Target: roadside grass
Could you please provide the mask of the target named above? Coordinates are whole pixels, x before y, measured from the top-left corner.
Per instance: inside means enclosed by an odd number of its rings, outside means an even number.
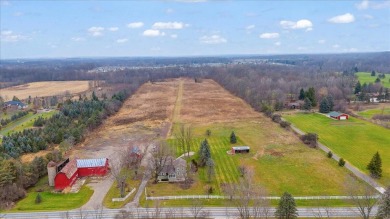
[[[375,83],[376,78],[377,78],[379,73],[377,71],[376,76],[371,76],[371,73],[369,72],[358,72],[354,74],[358,77],[358,79],[362,85],[365,83],[369,84],[370,83]],[[390,88],[390,83],[389,78],[390,80],[390,74],[385,74],[386,77],[383,79],[381,79],[381,82],[384,87],[386,87]]]
[[[306,132],[313,132],[319,134],[319,141],[327,146],[335,153],[342,157],[365,173],[368,173],[366,167],[374,154],[378,151],[381,155],[382,161],[383,177],[378,181],[387,186],[390,181],[390,130],[363,120],[351,117],[347,120],[343,121],[333,120],[317,113],[313,114],[302,114],[288,115],[284,116],[288,121],[292,123],[297,127]]]
[[[10,134],[14,132],[22,131],[25,129],[34,127],[33,126],[34,120],[41,116],[44,118],[48,118],[58,112],[57,110],[52,110],[52,111],[45,113],[39,113],[35,114],[31,113],[31,112],[27,115],[17,120],[10,123],[6,126],[2,128],[1,132],[0,130],[0,135],[4,135],[3,136]]]
[[[137,192],[137,189],[138,189],[141,182],[141,180],[137,180],[129,179],[127,181],[128,186],[126,190],[126,194],[132,190],[134,188],[136,188],[136,189],[125,201],[119,202],[114,202],[113,203],[112,198],[119,198],[120,196],[120,191],[118,187],[117,186],[117,182],[115,181],[112,185],[110,189],[105,196],[103,202],[103,206],[109,208],[113,209],[116,208],[121,208],[129,202],[133,200],[134,197]]]
[[[194,176],[195,182],[189,190],[182,189],[179,184],[163,183],[154,184],[150,183],[147,187],[147,194],[151,196],[182,195],[206,195],[206,189],[211,185],[214,190],[213,195],[222,195],[222,183],[238,183],[241,177],[237,167],[243,165],[253,170],[254,174],[253,179],[257,184],[265,187],[269,194],[273,196],[281,196],[286,190],[295,196],[343,195],[345,195],[344,181],[351,174],[348,170],[339,167],[336,162],[326,157],[325,153],[319,150],[308,148],[293,134],[281,128],[277,124],[264,120],[250,120],[237,122],[217,123],[202,125],[193,125],[193,138],[191,150],[196,153],[194,157],[196,159],[200,143],[203,139],[207,138],[211,149],[212,157],[215,163],[215,176],[211,182],[207,184],[206,168],[200,168]],[[247,145],[251,147],[251,152],[247,154],[230,155],[226,153],[235,145]],[[184,153],[179,147],[176,139],[170,138],[168,142],[178,156]],[[238,139],[238,143],[233,145],[229,141],[230,132],[234,130]],[[205,133],[207,129],[211,129],[211,137],[206,137]],[[177,131],[176,124],[173,131]]]

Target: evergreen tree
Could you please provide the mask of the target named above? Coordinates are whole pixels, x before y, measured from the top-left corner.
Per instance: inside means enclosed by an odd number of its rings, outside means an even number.
[[[344,159],[342,158],[340,158],[338,162],[338,165],[341,167],[345,166],[345,162],[346,163]]]
[[[322,113],[329,113],[330,111],[330,105],[328,99],[329,98],[324,97],[321,101],[320,103],[319,110]]]
[[[291,194],[285,192],[282,196],[280,200],[277,208],[275,213],[275,217],[278,218],[287,218],[285,219],[293,218],[297,218],[298,215],[295,201]]]
[[[329,158],[332,158],[333,156],[333,154],[330,150],[327,154],[328,159]]]
[[[371,76],[376,76],[376,72],[374,70],[371,72]]]
[[[93,90],[92,96],[92,100],[95,101],[99,101],[99,100],[94,91]]]
[[[205,138],[205,140],[201,142],[201,145],[199,151],[199,156],[200,164],[198,165],[202,166],[206,165],[206,163],[211,157],[211,153],[209,145],[207,140]]]
[[[312,87],[310,87],[305,93],[305,98],[308,98],[310,100],[311,104],[313,107],[317,106],[317,102],[315,94],[315,89]]]
[[[382,196],[380,202],[379,200],[378,211],[376,217],[381,219],[385,219],[390,218],[390,186],[386,189],[385,193]]]
[[[328,95],[327,98],[329,104],[330,110],[331,111],[333,111],[334,105],[334,99],[332,95]]]
[[[378,78],[376,78],[375,83],[380,83],[382,81]]]
[[[299,100],[304,100],[305,98],[305,92],[303,88],[301,88],[299,95]]]
[[[237,143],[237,139],[235,134],[233,130],[230,136],[230,143],[233,144]]]
[[[355,86],[355,89],[354,94],[359,94],[357,93],[361,92],[362,86],[360,82],[359,80]]]
[[[42,202],[42,199],[40,193],[38,193],[35,200],[35,203],[38,204]]]
[[[378,152],[376,152],[367,166],[367,168],[370,172],[371,176],[374,178],[380,178],[382,175],[382,164],[380,156]]]
[[[308,100],[310,99],[306,97],[304,100],[303,109],[308,111],[311,110],[312,106],[312,104],[310,100]]]
[[[12,101],[21,101],[15,96],[13,96]]]

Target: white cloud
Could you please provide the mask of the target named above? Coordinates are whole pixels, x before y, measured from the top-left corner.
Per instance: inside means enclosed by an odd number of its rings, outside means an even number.
[[[3,6],[10,6],[11,5],[10,1],[5,0],[1,0],[1,4],[0,5]]]
[[[154,29],[183,29],[185,26],[185,24],[181,22],[157,22],[152,25],[153,30]]]
[[[160,30],[147,29],[149,30],[145,30],[143,33],[143,36],[151,37],[164,36],[165,36],[165,33],[163,32],[158,31]]]
[[[174,13],[173,12],[175,11],[171,8],[169,8],[164,11],[168,14]]]
[[[368,9],[369,5],[369,1],[367,0],[363,0],[362,2],[355,4],[356,8],[358,8],[360,10]]]
[[[127,38],[124,38],[116,40],[117,43],[124,43],[128,41],[128,39]]]
[[[293,21],[284,20],[280,21],[280,25],[285,29],[306,29],[306,31],[311,31],[313,26],[312,22],[310,20],[304,19],[302,19],[295,22]]]
[[[76,42],[85,41],[85,38],[79,37],[72,37],[71,40]]]
[[[326,40],[322,40],[324,39],[320,40],[317,42],[320,44],[325,44],[326,42]]]
[[[335,49],[341,48],[340,47],[340,45],[336,44],[335,44],[331,46]]]
[[[281,42],[275,42],[274,45],[276,46],[280,46],[281,44]]]
[[[15,12],[13,15],[17,17],[23,16],[25,14],[21,12]]]
[[[104,28],[102,27],[97,27],[93,26],[94,27],[90,27],[88,30],[88,31],[91,35],[95,37],[103,35]]]
[[[175,39],[179,36],[176,34],[171,34],[170,37],[174,39]]]
[[[111,27],[107,29],[110,30],[108,31],[115,32],[119,30],[119,28],[117,27]]]
[[[255,28],[255,25],[250,25],[245,28],[247,30],[251,30]]]
[[[14,32],[9,30],[7,31],[1,31],[1,33],[0,37],[1,41],[8,42],[17,42],[28,39],[28,37],[23,35],[12,33]]]
[[[298,47],[297,49],[301,51],[307,50],[307,47]]]
[[[355,21],[355,17],[351,14],[349,13],[347,13],[345,14],[333,17],[329,19],[328,18],[328,22],[335,23],[350,23]]]
[[[374,17],[372,15],[366,14],[362,16],[366,19],[373,19]]]
[[[227,40],[219,35],[217,35],[205,36],[207,35],[203,36],[199,39],[201,43],[210,44],[217,44],[226,43],[227,41]]]
[[[279,38],[280,34],[279,36],[279,33],[264,33],[259,36],[259,37],[263,39],[272,39]]]
[[[136,28],[140,28],[144,26],[144,23],[142,22],[134,22],[127,24],[127,27],[130,28],[135,29]]]

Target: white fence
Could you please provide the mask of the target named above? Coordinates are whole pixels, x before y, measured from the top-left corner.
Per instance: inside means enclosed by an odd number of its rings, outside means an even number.
[[[133,188],[132,191],[129,192],[125,197],[121,198],[112,198],[112,202],[116,202],[125,201],[131,194],[135,192],[136,188]]]
[[[185,195],[183,196],[168,196],[150,197],[146,197],[146,200],[169,200],[188,199],[237,199],[241,197],[229,196],[208,195]],[[381,197],[379,195],[377,196],[353,196],[355,197],[349,196],[308,196],[294,197],[295,200],[338,200],[359,199],[363,199],[372,198],[376,199]],[[257,197],[260,199],[279,200],[280,198],[281,197],[273,196],[268,196],[266,197]]]

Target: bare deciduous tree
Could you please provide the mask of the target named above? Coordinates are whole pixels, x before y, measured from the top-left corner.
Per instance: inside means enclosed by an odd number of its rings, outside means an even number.
[[[191,205],[190,210],[192,215],[195,219],[200,217],[201,215],[201,213],[204,207],[202,201],[199,199],[194,199],[191,203]]]
[[[162,141],[161,141],[158,146],[157,146],[155,151],[153,151],[150,157],[149,164],[149,169],[151,173],[155,183],[159,182],[158,181],[158,177],[163,169],[168,163],[167,163],[172,154],[172,152],[168,144]]]
[[[118,153],[116,157],[118,158],[111,165],[111,171],[112,175],[114,178],[120,191],[120,196],[123,197],[125,196],[126,181],[131,177],[131,170],[130,172],[126,164],[126,154]]]
[[[190,156],[189,153],[191,151],[191,147],[192,143],[191,144],[192,138],[192,130],[191,125],[185,126],[187,125],[181,124],[180,125],[179,132],[176,134],[175,135],[176,139],[178,139],[179,145],[183,152],[186,152],[188,157]]]
[[[350,198],[351,203],[356,207],[358,211],[362,218],[366,219],[370,218],[371,213],[374,206],[377,202],[378,200],[377,193],[373,188],[368,185],[365,184],[361,185],[355,181],[351,178],[346,179],[346,190]]]

